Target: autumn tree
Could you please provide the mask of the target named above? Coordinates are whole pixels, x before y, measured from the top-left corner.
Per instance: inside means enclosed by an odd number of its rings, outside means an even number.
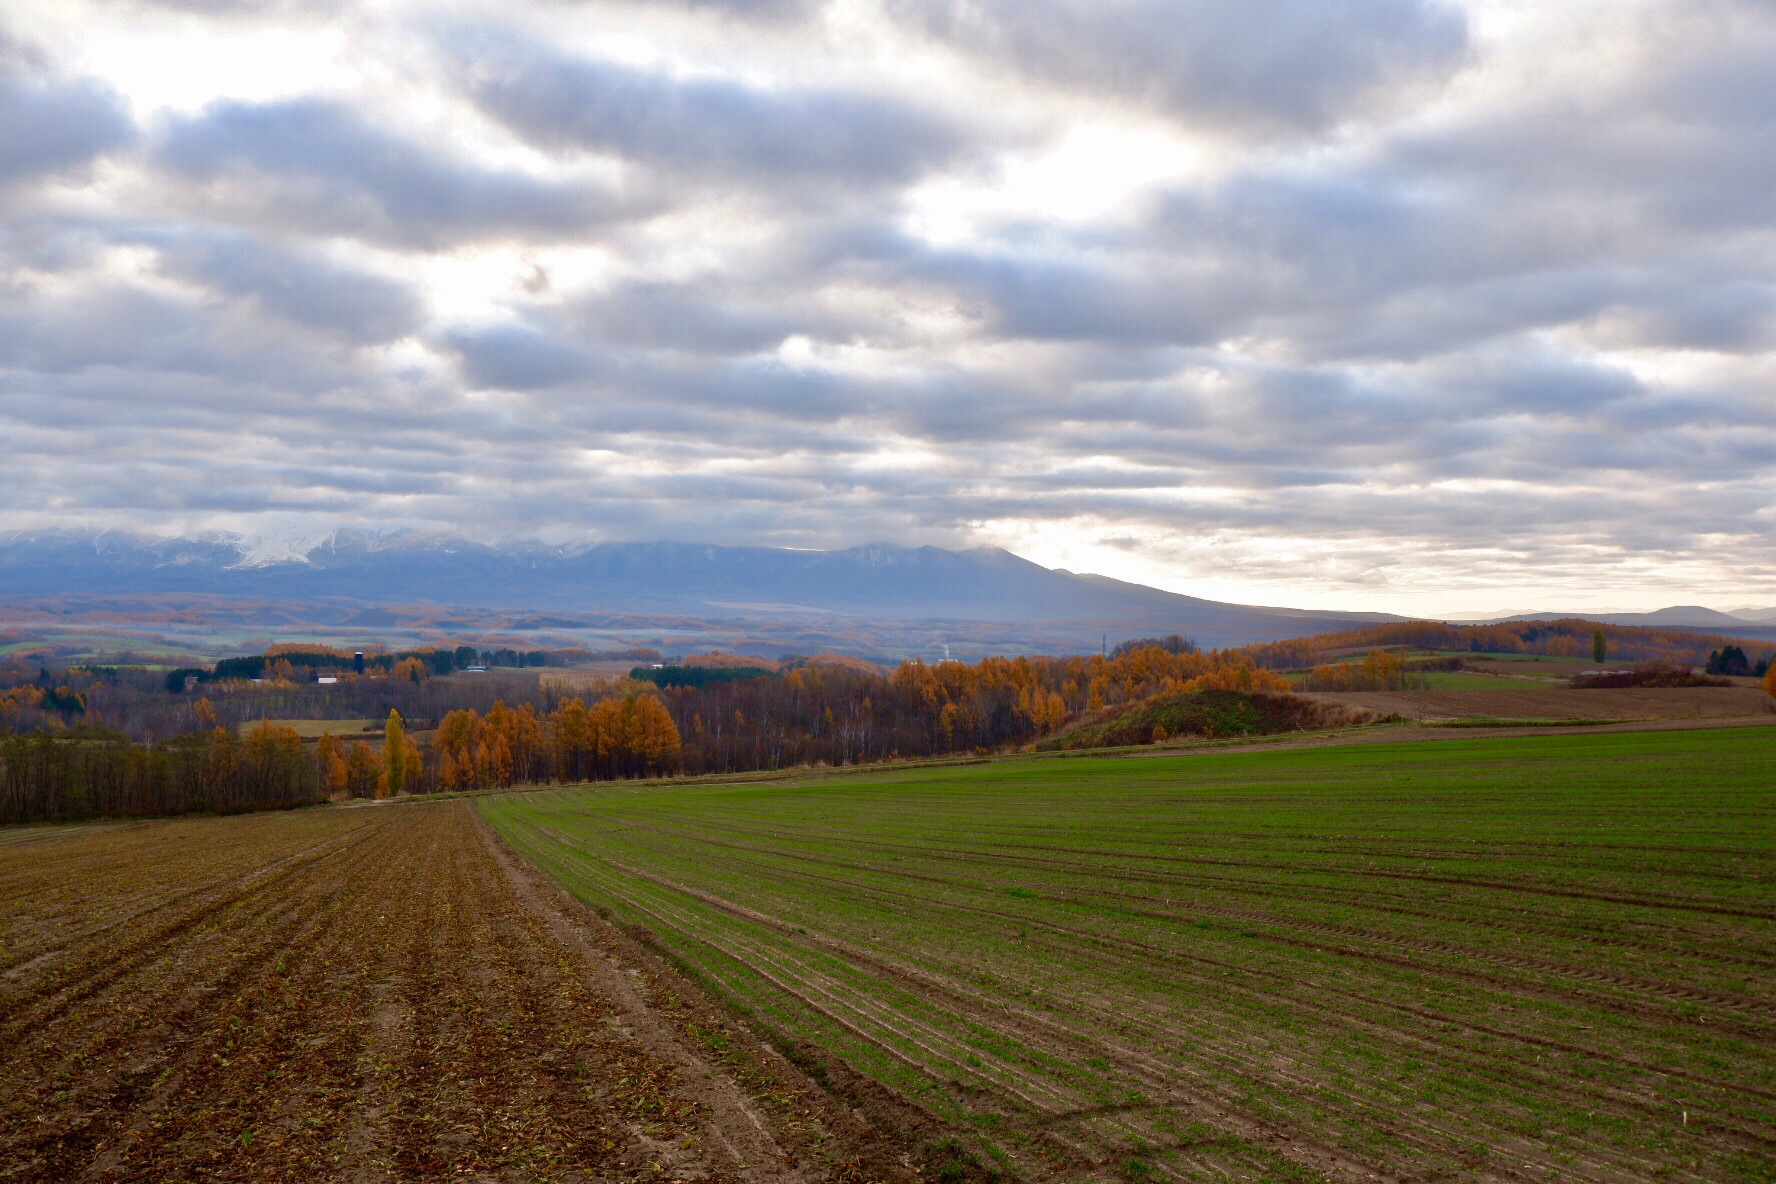
[[[480,729],[480,718],[473,709],[451,711],[443,717],[433,741],[439,785],[447,791],[462,791],[478,787],[474,758],[477,735]]]
[[[417,739],[412,733],[405,733],[403,737],[403,761],[406,793],[420,793],[427,792],[426,779],[426,763]]]
[[[240,746],[238,768],[231,787],[229,805],[293,803],[307,799],[306,788],[316,780],[313,765],[306,757],[300,735],[292,727],[262,723],[248,731]]]
[[[317,743],[315,760],[323,792],[330,798],[344,796],[349,792],[350,780],[350,771],[346,748],[343,741],[331,732],[325,732]]]
[[[199,783],[202,795],[213,809],[222,809],[229,805],[233,796],[233,788],[240,776],[240,742],[233,732],[223,728],[215,728],[208,733],[205,740],[205,760]]]
[[[383,767],[376,797],[385,798],[397,795],[405,791],[409,775],[408,759],[409,747],[402,719],[397,709],[391,709],[386,723],[383,750]]]
[[[375,750],[365,741],[359,739],[353,745],[347,759],[348,783],[348,792],[351,797],[360,798],[375,796],[381,783],[382,763]]]
[[[554,756],[558,775],[562,781],[580,781],[589,777],[594,751],[592,727],[589,713],[585,703],[576,696],[559,704],[550,720],[554,735]]]
[[[391,678],[408,680],[414,683],[422,682],[429,678],[430,674],[424,662],[419,657],[407,657],[399,660],[393,665],[390,674]]]
[[[681,750],[681,736],[667,708],[656,695],[643,694],[625,703],[626,741],[633,761],[642,775],[662,773],[676,768]]]
[[[1373,649],[1359,662],[1348,662],[1316,666],[1302,684],[1305,689],[1319,691],[1384,691],[1405,689],[1407,674],[1406,658],[1381,649]]]

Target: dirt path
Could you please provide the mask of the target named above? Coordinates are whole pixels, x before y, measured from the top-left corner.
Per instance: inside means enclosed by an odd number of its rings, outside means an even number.
[[[912,1173],[860,1121],[719,1015],[636,943],[535,877],[491,837],[465,801],[374,811],[337,811],[79,830],[0,849],[0,927],[10,968],[0,989],[0,1179],[25,1181],[150,1180],[535,1181],[905,1181]]]

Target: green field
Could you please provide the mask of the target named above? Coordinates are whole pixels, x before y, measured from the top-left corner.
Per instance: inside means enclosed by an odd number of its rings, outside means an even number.
[[[1770,1180],[1776,1125],[1776,745],[1765,728],[1452,741],[1133,759],[1017,759],[981,765],[732,785],[618,785],[482,799],[498,831],[579,896],[652,941],[732,1007],[886,1123],[923,1142],[932,1176],[959,1180],[997,1171],[1028,1179]],[[851,1069],[892,1092],[860,1089]]]

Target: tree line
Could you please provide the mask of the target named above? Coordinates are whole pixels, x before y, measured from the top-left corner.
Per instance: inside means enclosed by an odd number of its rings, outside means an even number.
[[[1459,625],[1430,621],[1387,622],[1349,630],[1247,646],[1244,650],[1258,665],[1275,670],[1300,670],[1322,663],[1335,651],[1406,646],[1425,649],[1475,653],[1536,654],[1556,657],[1589,658],[1602,663],[1605,652],[1616,661],[1650,661],[1687,665],[1705,665],[1723,641],[1722,635],[1691,630],[1603,625],[1586,619],[1574,618],[1545,621],[1517,621],[1478,625]],[[1742,641],[1738,645],[1771,650],[1771,644]]]
[[[809,660],[788,668],[750,668],[730,656],[571,684],[560,674],[441,675],[440,653],[466,658],[462,651],[412,651],[322,685],[293,675],[352,652],[288,646],[218,664],[194,690],[170,690],[152,671],[97,667],[51,671],[0,662],[0,821],[290,806],[328,800],[674,774],[727,773],[878,762],[953,753],[992,753],[1034,744],[1119,706],[1170,694],[1206,691],[1277,695],[1294,689],[1278,669],[1294,667],[1307,690],[1388,690],[1410,685],[1408,660],[1379,646],[1413,645],[1465,652],[1565,652],[1599,645],[1594,622],[1527,622],[1475,627],[1408,622],[1206,654],[1181,636],[1135,639],[1105,654],[905,663],[890,671],[857,662]],[[1713,641],[1715,662],[1752,665],[1740,646],[1720,648],[1721,638],[1666,630],[1610,630],[1607,640],[1614,654],[1631,660],[1689,645],[1691,636]],[[280,720],[366,720],[308,741]],[[1360,660],[1331,661],[1330,652],[1367,644],[1374,648]]]
[[[1107,657],[986,659],[976,664],[907,662],[889,674],[844,664],[812,664],[742,679],[665,686],[636,678],[604,679],[577,695],[537,681],[506,683],[507,696],[471,705],[450,698],[488,686],[475,679],[411,683],[392,677],[331,685],[222,682],[176,696],[185,713],[178,734],[140,740],[93,718],[0,736],[0,821],[284,806],[342,798],[444,792],[679,773],[738,772],[999,750],[1052,733],[1083,712],[1176,690],[1286,691],[1287,681],[1236,652],[1172,652],[1153,645]],[[308,745],[285,723],[240,721],[241,706],[348,705],[372,687],[397,688],[420,712],[388,707],[381,734],[326,734]],[[287,654],[265,654],[274,668]]]

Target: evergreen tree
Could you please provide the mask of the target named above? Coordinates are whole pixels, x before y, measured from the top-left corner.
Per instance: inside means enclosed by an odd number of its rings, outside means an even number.
[[[1711,652],[1706,668],[1707,673],[1734,676],[1749,676],[1752,671],[1751,662],[1742,648],[1735,645],[1728,645],[1719,650]]]

